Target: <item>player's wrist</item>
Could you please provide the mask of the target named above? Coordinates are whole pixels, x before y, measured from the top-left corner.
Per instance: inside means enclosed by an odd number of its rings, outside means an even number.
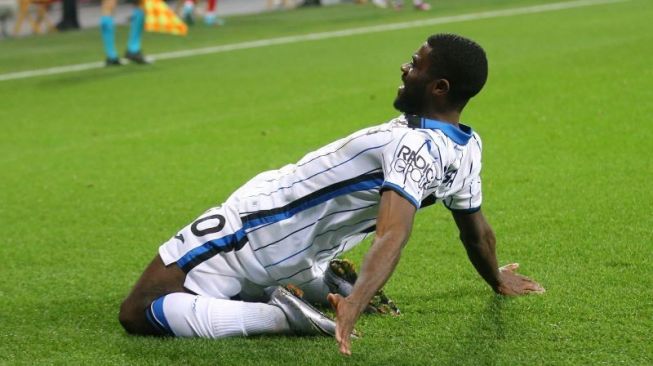
[[[506,290],[507,288],[501,283],[500,283],[495,286],[492,287],[494,292],[497,294],[503,295],[506,294]]]
[[[488,283],[495,293],[499,294],[503,294],[505,289],[505,284],[503,280],[502,281],[502,276],[500,271],[496,271],[493,277],[494,278],[488,279]]]
[[[363,312],[366,308],[369,303],[369,301],[365,301],[361,299],[353,294],[352,294],[345,298],[345,300],[349,305],[355,309],[356,309],[359,314]]]

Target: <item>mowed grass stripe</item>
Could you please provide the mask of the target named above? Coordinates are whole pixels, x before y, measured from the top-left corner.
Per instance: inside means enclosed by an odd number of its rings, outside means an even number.
[[[538,13],[605,4],[623,2],[629,0],[580,0],[574,1],[505,9],[433,18],[429,19],[395,23],[325,32],[274,38],[224,45],[163,53],[152,55],[153,60],[164,60],[198,56],[240,50],[303,42],[312,41],[399,30],[451,23]],[[90,70],[105,67],[104,62],[93,62],[80,64],[0,74],[0,81],[4,81]]]

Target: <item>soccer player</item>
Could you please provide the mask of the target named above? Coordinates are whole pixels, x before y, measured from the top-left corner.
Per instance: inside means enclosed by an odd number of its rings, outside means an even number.
[[[495,237],[481,210],[481,139],[471,128],[459,122],[463,108],[484,86],[487,76],[487,61],[483,49],[475,42],[457,35],[438,34],[430,37],[401,69],[403,85],[399,89],[394,105],[402,114],[386,123],[361,130],[306,155],[299,162],[259,174],[236,191],[220,206],[211,208],[161,246],[158,254],[146,269],[120,308],[120,322],[129,333],[216,338],[268,333],[323,334],[334,335],[343,354],[351,354],[350,339],[357,319],[392,274],[411,232],[414,216],[418,209],[440,202],[451,211],[470,260],[480,275],[497,294],[520,295],[545,290],[536,282],[515,272],[516,264],[499,268],[495,254]],[[365,257],[358,280],[349,288],[329,271],[329,262],[358,243],[369,233],[376,233],[372,246]],[[309,301],[329,301],[337,313],[335,323],[281,287],[290,284],[300,286]]]

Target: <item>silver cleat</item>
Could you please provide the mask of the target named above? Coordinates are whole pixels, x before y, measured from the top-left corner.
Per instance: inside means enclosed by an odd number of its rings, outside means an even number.
[[[279,307],[284,313],[293,332],[298,335],[316,335],[335,336],[336,322],[300,298],[294,295],[283,287],[278,286],[271,295],[268,304]]]

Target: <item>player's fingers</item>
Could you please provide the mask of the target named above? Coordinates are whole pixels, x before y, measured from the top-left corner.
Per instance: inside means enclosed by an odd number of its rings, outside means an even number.
[[[533,293],[543,293],[546,291],[545,290],[541,285],[534,281],[529,279],[522,279],[520,286],[520,291],[522,294]]]
[[[337,329],[336,331],[335,338],[336,338],[339,348],[339,350],[342,354],[343,352],[344,348],[345,350],[342,338],[339,333]]]
[[[519,263],[512,263],[510,264],[505,265],[501,267],[500,266],[500,271],[508,271],[513,272],[519,268]]]
[[[338,343],[341,344],[342,340],[341,331],[341,326],[338,324],[336,324],[335,338]]]
[[[531,292],[540,294],[545,292],[546,291],[543,286],[535,282],[531,282],[528,288],[530,291]]]
[[[338,331],[340,338],[341,342],[348,343],[349,343],[349,339],[351,334],[352,329],[350,327],[346,326],[341,326]]]
[[[340,347],[342,347],[343,342],[342,331],[342,326],[341,326],[337,324],[336,327],[335,338]]]
[[[341,344],[340,347],[340,352],[344,355],[349,356],[351,355],[351,351],[349,347],[348,348],[345,344]]]
[[[345,334],[344,336],[343,334],[343,338],[340,343],[340,352],[345,355],[351,355],[350,342],[349,336]]]
[[[544,294],[546,292],[545,288],[541,287],[539,289],[532,291],[533,293],[538,294]]]

